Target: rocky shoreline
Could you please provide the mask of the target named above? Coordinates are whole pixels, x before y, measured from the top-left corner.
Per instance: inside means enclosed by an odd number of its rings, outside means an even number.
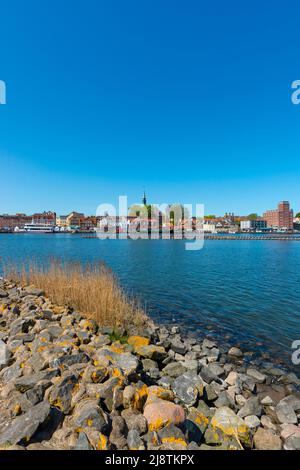
[[[101,328],[93,321],[67,307],[54,305],[35,287],[22,288],[0,277],[0,449],[11,450],[122,450],[227,450],[258,449],[263,450],[300,449],[300,381],[296,375],[271,365],[259,368],[246,362],[242,351],[235,347],[228,349],[207,338],[201,341],[181,335],[179,327],[161,327],[150,325],[142,330],[114,331],[110,328]]]

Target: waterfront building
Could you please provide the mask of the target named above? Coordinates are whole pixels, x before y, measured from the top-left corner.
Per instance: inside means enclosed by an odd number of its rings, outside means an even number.
[[[25,225],[31,222],[32,220],[32,216],[28,216],[24,214],[14,214],[16,215],[2,214],[4,215],[0,215],[0,229],[9,230],[15,230],[16,228],[23,229]]]
[[[65,215],[61,215],[57,217],[56,224],[58,227],[65,228],[67,227],[67,217],[69,216]]]
[[[67,217],[67,227],[70,229],[76,228],[80,228],[81,224],[81,223],[84,218],[85,217],[83,213],[79,213],[74,211],[75,212],[71,212]]]
[[[242,220],[240,224],[240,227],[242,231],[246,231],[263,230],[267,228],[267,221],[262,219],[253,219],[249,220]]]
[[[270,210],[266,211],[263,215],[263,219],[266,220],[268,227],[278,228],[290,230],[293,230],[293,211],[290,207],[289,201],[283,201],[278,204],[278,208],[274,210]]]
[[[33,223],[38,224],[50,226],[54,227],[56,224],[56,213],[51,211],[45,211],[42,213],[37,213],[33,214],[32,219]]]
[[[203,224],[203,231],[206,233],[215,233],[216,231],[216,224],[211,223],[207,223],[207,222]]]
[[[97,227],[98,219],[96,216],[88,216],[81,219],[81,221],[80,226],[81,230],[91,230]]]

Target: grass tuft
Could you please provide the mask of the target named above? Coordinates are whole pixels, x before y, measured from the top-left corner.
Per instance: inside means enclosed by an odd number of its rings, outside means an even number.
[[[144,311],[135,301],[127,296],[112,271],[102,263],[95,263],[84,266],[80,263],[71,262],[65,263],[53,259],[48,267],[44,267],[35,262],[31,262],[20,270],[10,269],[6,276],[22,285],[33,285],[43,290],[48,298],[57,305],[71,307],[87,317],[95,320],[102,327],[107,326],[115,329],[133,327],[142,327],[147,325],[149,320]]]

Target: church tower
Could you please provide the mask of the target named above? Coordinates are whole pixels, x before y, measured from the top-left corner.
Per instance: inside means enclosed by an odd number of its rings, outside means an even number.
[[[143,199],[142,198],[142,203],[145,207],[147,204],[147,200],[145,190],[144,192]]]

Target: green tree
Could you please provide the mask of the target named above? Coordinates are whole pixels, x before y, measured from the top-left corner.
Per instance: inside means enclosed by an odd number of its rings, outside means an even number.
[[[256,213],[252,213],[248,215],[248,219],[250,220],[254,220],[258,218],[258,214]]]
[[[300,212],[298,212],[295,217],[298,218],[300,218]]]

